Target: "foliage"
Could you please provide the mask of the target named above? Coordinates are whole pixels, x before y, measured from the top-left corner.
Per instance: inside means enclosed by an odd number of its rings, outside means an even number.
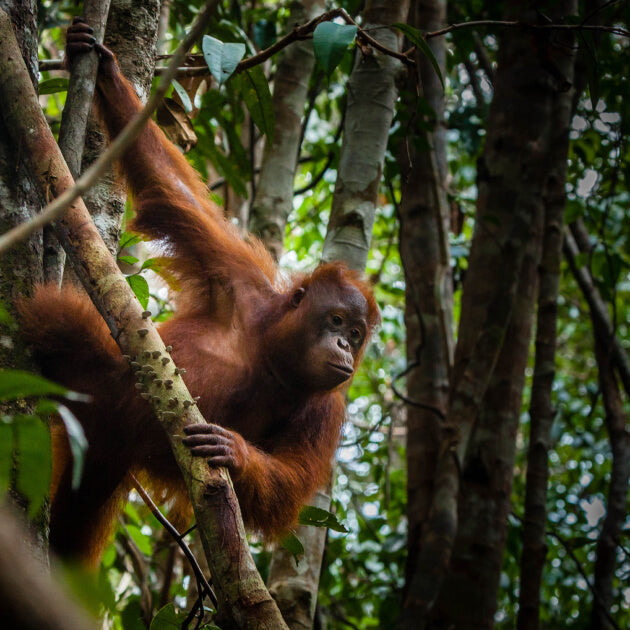
[[[393,396],[391,384],[404,369],[404,281],[397,246],[396,204],[400,194],[400,174],[396,157],[411,120],[433,115],[425,99],[417,98],[414,112],[399,108],[392,129],[367,272],[373,282],[384,320],[348,395],[348,420],[339,451],[334,498],[334,514],[349,532],[330,531],[319,598],[320,610],[330,629],[389,627],[396,622],[404,579],[406,552],[406,491],[403,404]],[[597,378],[587,307],[567,268],[562,273],[555,401],[557,413],[549,458],[551,475],[548,493],[548,551],[542,591],[544,628],[587,628],[593,599],[589,587],[611,470],[611,454]],[[593,238],[593,248],[585,259],[610,310],[619,338],[629,347],[630,225],[627,219],[630,157],[629,41],[602,37],[596,59],[588,41],[578,41],[584,71],[591,79],[577,105],[570,145],[566,221],[583,218]],[[230,76],[240,58],[267,46],[286,29],[288,10],[279,3],[223,3],[204,50],[220,87],[187,95],[195,111],[192,122],[198,141],[188,158],[207,180],[221,191],[227,211],[235,215],[232,199],[251,201],[251,184],[263,135],[273,137],[269,85],[277,59],[244,74]],[[111,627],[125,629],[145,627],[140,618],[157,614],[151,628],[177,627],[194,601],[194,578],[149,510],[134,496],[104,557],[96,585],[71,573],[85,599],[95,601]],[[319,260],[334,188],[352,55],[345,51],[356,33],[330,22],[319,27],[313,39],[320,64],[310,79],[308,119],[305,125],[293,209],[287,229],[283,268],[311,268]],[[476,41],[471,28],[448,36],[447,68],[442,78],[445,90],[450,203],[463,222],[458,234],[451,234],[451,261],[455,285],[455,321],[474,227],[477,163],[484,139],[493,84],[479,63],[479,40],[492,61],[496,61],[500,31],[481,27]],[[526,388],[519,435],[513,498],[496,620],[497,628],[514,628],[518,598],[529,398]],[[38,417],[18,415],[0,420],[0,486],[7,487],[13,454],[30,450],[41,471],[49,468],[43,426]],[[167,289],[160,289],[147,271],[157,271],[170,280],[159,260],[125,252],[119,255],[139,299],[163,320],[170,312]],[[43,2],[40,14],[41,57],[54,57],[64,40],[60,28],[75,11],[74,3]],[[630,627],[628,521],[620,544],[614,584],[618,596],[612,614],[619,627]],[[478,19],[501,19],[503,4],[469,0],[450,4],[449,23]],[[46,113],[54,129],[58,126],[66,82],[43,72],[41,93],[46,96]],[[200,5],[199,1],[172,0],[168,41],[174,45]],[[18,487],[32,499],[33,510],[41,504],[45,474],[36,480],[24,457],[18,467]],[[268,569],[269,551],[252,541],[261,571]],[[410,40],[422,47],[417,31],[399,25]],[[336,3],[355,16],[359,2]],[[45,389],[21,391],[21,395],[64,393]],[[0,391],[10,387],[9,373],[0,374]],[[126,234],[120,249],[139,246]],[[477,82],[483,99],[476,98],[471,82]],[[463,64],[472,60],[473,74]]]

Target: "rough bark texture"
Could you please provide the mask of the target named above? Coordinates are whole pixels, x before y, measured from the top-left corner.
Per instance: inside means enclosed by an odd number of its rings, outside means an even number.
[[[157,34],[160,11],[160,0],[112,0],[105,35],[105,43],[116,55],[123,74],[129,79],[143,103],[148,97],[154,72],[157,47]],[[116,253],[127,194],[126,186],[113,167],[105,175],[85,196],[85,202],[96,225],[110,252]],[[86,170],[104,150],[107,140],[94,117],[90,116],[82,165],[82,171]]]
[[[322,561],[322,557],[326,538],[326,528],[307,526],[298,526],[296,533],[306,552],[297,565],[293,555],[281,548],[275,550],[272,557],[267,584],[270,592],[277,602],[285,621],[291,630],[309,630],[313,627]],[[309,504],[329,511],[331,500],[329,487],[326,492],[320,491]]]
[[[88,55],[84,55],[75,62],[70,77],[66,100],[62,116],[59,135],[59,146],[72,175],[76,180],[80,174],[88,118],[90,114],[99,62],[98,54],[95,51]],[[65,254],[54,234],[52,226],[48,225],[43,229],[44,249],[44,275],[47,282],[56,282],[59,286],[62,280]],[[82,14],[87,23],[93,27],[95,40],[103,42],[103,36],[110,4],[109,0],[85,0]]]
[[[530,408],[530,434],[528,447],[525,504],[523,527],[523,548],[521,560],[521,577],[517,626],[521,630],[538,630],[540,621],[540,589],[547,548],[546,541],[547,513],[548,453],[551,443],[551,431],[555,412],[552,399],[552,388],[555,372],[557,309],[564,228],[563,219],[566,196],[565,187],[572,102],[574,89],[555,93],[552,115],[552,135],[548,183],[545,204],[543,247],[540,267],[535,359]],[[555,64],[569,83],[573,83],[575,60],[568,55],[555,57]],[[575,3],[567,3],[567,11],[573,13],[577,8]]]
[[[24,630],[95,630],[99,626],[85,611],[79,610],[57,583],[52,581],[49,576],[33,558],[30,549],[20,542],[24,535],[22,524],[4,508],[0,514],[0,604],[3,627]]]
[[[22,160],[15,158],[22,153],[20,141],[11,137],[4,122],[0,117],[0,234],[5,232],[28,220],[39,211],[42,203],[28,176],[27,168]],[[43,251],[42,234],[38,233],[20,243],[9,252],[0,257],[0,302],[12,313],[12,305],[15,297],[30,294],[34,285],[42,280],[42,257]],[[29,80],[33,86],[37,86],[37,27],[36,2],[31,0],[0,1],[0,9],[7,10],[23,57],[28,68]],[[7,327],[0,327],[0,367],[17,368],[36,372],[36,367],[28,354],[24,345],[14,331]],[[23,519],[21,539],[41,562],[39,570],[48,563],[48,511],[47,506],[31,524],[23,513]],[[17,401],[0,405],[0,413],[28,413],[33,411],[33,402]],[[27,500],[12,490],[11,496],[15,504],[26,510]]]
[[[0,234],[27,220],[40,208],[40,200],[27,175],[27,171],[22,162],[15,158],[21,153],[17,145],[13,143],[3,122],[0,119]],[[29,294],[34,284],[42,279],[42,239],[40,234],[25,241],[4,256],[0,257],[0,297],[9,309],[16,295]],[[0,0],[0,8],[4,9],[9,15],[32,81],[36,86],[37,64],[37,41],[36,2],[32,0]],[[22,348],[14,347],[9,337],[2,336],[0,346],[0,366],[29,367]]]
[[[302,119],[308,92],[308,83],[314,64],[312,41],[307,40],[295,43],[283,50],[279,57],[274,83],[273,102],[275,129],[273,141],[266,143],[254,202],[250,212],[249,230],[260,238],[277,261],[282,253],[287,219],[293,205],[293,187],[300,145]],[[288,26],[290,31],[295,25],[304,23],[322,13],[325,9],[323,0],[305,0],[291,3],[291,19]]]
[[[365,57],[358,48],[354,66],[347,88],[348,100],[341,153],[323,257],[324,261],[345,260],[352,269],[364,270],[370,245],[378,192],[387,140],[397,96],[396,75],[401,68],[400,62],[375,50]],[[399,50],[399,39],[394,30],[383,26],[406,21],[409,4],[408,0],[369,0],[363,13],[363,26],[382,44],[393,50]]]
[[[434,411],[413,403],[428,405],[445,414],[447,409],[452,340],[452,285],[449,270],[448,239],[449,216],[445,187],[446,172],[443,88],[433,67],[424,55],[416,54],[422,94],[435,113],[434,121],[420,120],[403,142],[399,157],[402,179],[402,193],[399,211],[400,229],[400,252],[405,272],[406,292],[405,321],[407,336],[407,359],[409,370],[407,377],[407,415],[408,527],[407,586],[411,583],[416,572],[422,534],[432,500],[434,472],[439,450],[440,416]],[[444,26],[446,17],[446,1],[432,0],[412,5],[409,24],[424,30],[436,30]],[[415,608],[411,600],[404,597],[400,628],[416,628]],[[404,97],[406,110],[413,112],[416,107],[416,79],[411,74]],[[435,38],[428,42],[443,71],[446,49],[444,38]],[[428,135],[425,127],[432,122],[434,130]]]
[[[570,231],[565,233],[564,251],[570,264],[571,270],[589,306],[594,327],[601,331],[611,345],[612,357],[627,396],[630,396],[630,362],[628,355],[615,331],[607,306],[595,284],[589,268],[585,265],[581,267],[575,267],[575,257],[578,252],[590,253],[591,249],[590,237],[582,220],[578,220],[570,225]]]
[[[277,608],[262,582],[246,544],[244,528],[229,476],[225,470],[211,471],[204,462],[192,457],[179,439],[172,437],[171,443],[176,460],[181,469],[193,504],[205,551],[214,575],[223,628],[286,628]],[[168,398],[193,401],[181,378],[174,373],[172,361],[165,367],[159,359],[167,352],[157,330],[143,316],[143,311],[102,240],[80,197],[66,211],[56,224],[56,233],[73,265],[73,269],[105,320],[123,353],[132,357],[143,357],[143,361],[151,365],[158,376],[167,374],[174,382],[171,390],[154,388],[156,399],[154,406],[158,418],[169,436],[179,436],[183,423],[204,421],[194,404],[179,415],[159,413],[169,411]],[[30,171],[40,191],[48,190],[52,197],[57,197],[73,185],[73,180],[45,120],[20,55],[6,14],[0,11],[0,109],[14,140],[23,138],[24,153],[30,164]],[[213,9],[210,2],[200,15],[207,21]]]
[[[492,627],[491,608],[495,603],[505,523],[500,517],[510,496],[503,480],[487,473],[493,463],[499,463],[512,473],[508,462],[513,432],[508,423],[520,397],[520,378],[517,370],[505,371],[510,345],[502,356],[505,341],[521,330],[526,337],[513,347],[515,361],[522,361],[522,347],[528,344],[527,318],[519,317],[508,330],[515,305],[520,313],[533,298],[533,274],[519,288],[519,280],[535,263],[535,250],[532,246],[542,214],[542,201],[546,183],[550,120],[553,95],[558,86],[547,70],[547,55],[558,54],[545,33],[535,37],[524,31],[512,31],[501,38],[495,92],[489,115],[487,139],[478,173],[478,196],[476,225],[462,299],[460,326],[447,419],[443,427],[443,439],[436,470],[434,493],[427,527],[423,536],[419,568],[410,587],[419,627],[425,627],[448,567],[458,528],[458,498],[460,491],[460,471],[467,481],[466,493],[474,482],[477,494],[460,508],[477,522],[463,521],[454,562],[466,563],[466,549],[478,559],[487,554],[483,563],[470,562],[453,570],[443,589],[433,627]],[[542,2],[526,10],[520,2],[508,2],[507,19],[536,20],[536,9],[548,11]],[[482,518],[492,531],[485,531],[480,546],[470,547],[472,529],[483,530]],[[484,445],[500,427],[501,433],[493,451],[486,452]],[[472,431],[478,418],[481,426],[471,442]],[[474,595],[477,584],[485,591]],[[492,379],[498,360],[501,365]]]
[[[591,630],[611,630],[614,626],[610,622],[610,610],[615,600],[615,589],[622,587],[614,582],[620,538],[628,512],[628,492],[630,476],[630,428],[627,423],[627,417],[613,367],[614,363],[610,339],[603,336],[595,328],[595,347],[599,373],[599,381],[604,400],[606,426],[609,436],[613,458],[610,481],[607,498],[607,509],[597,544],[593,586],[595,595],[592,609]]]

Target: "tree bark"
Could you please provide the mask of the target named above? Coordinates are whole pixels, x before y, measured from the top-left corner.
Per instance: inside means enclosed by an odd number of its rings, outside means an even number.
[[[404,270],[406,288],[405,321],[407,336],[407,457],[408,531],[406,581],[406,595],[417,570],[422,536],[432,499],[434,473],[439,450],[440,418],[447,410],[450,366],[452,359],[452,290],[448,236],[450,219],[446,191],[446,148],[444,120],[444,94],[439,78],[426,56],[417,53],[415,57],[421,84],[421,95],[436,114],[433,120],[423,119],[413,126],[413,135],[408,134],[399,150],[399,162],[401,170],[401,200],[399,210],[400,232],[400,252]],[[431,0],[411,5],[409,24],[421,30],[436,30],[444,26],[446,19],[446,1]],[[416,628],[414,600],[404,596],[399,628]],[[402,102],[410,113],[417,107],[416,77],[411,76]],[[444,74],[446,46],[443,38],[436,38],[428,42]],[[425,132],[429,124],[432,128],[431,133]]]
[[[599,374],[599,381],[605,409],[605,422],[609,437],[613,457],[607,499],[607,509],[597,544],[593,580],[594,599],[590,626],[592,630],[612,630],[614,626],[610,622],[610,609],[614,602],[614,582],[620,538],[628,512],[628,492],[630,477],[630,429],[613,367],[614,363],[613,354],[609,338],[604,337],[596,329],[595,334],[595,348]]]
[[[285,48],[279,56],[278,65],[274,81],[273,104],[275,131],[272,142],[266,143],[254,202],[250,211],[249,230],[261,239],[265,246],[277,261],[282,253],[287,219],[293,207],[293,187],[300,146],[301,128],[308,91],[308,84],[315,62],[312,41],[306,40]],[[289,32],[295,25],[304,23],[322,13],[325,7],[323,0],[303,0],[291,4],[291,17],[288,27]]]
[[[565,189],[571,112],[575,89],[555,93],[552,115],[552,136],[547,192],[545,202],[545,219],[542,256],[540,268],[535,361],[530,408],[530,434],[528,447],[520,593],[517,626],[519,630],[537,630],[540,622],[540,590],[547,547],[546,542],[547,514],[548,452],[551,442],[551,431],[555,413],[552,398],[552,388],[555,372],[557,313],[557,300],[559,291],[563,236],[563,220],[566,197]],[[556,66],[569,83],[573,83],[575,60],[565,55],[554,59]],[[567,3],[567,13],[574,13],[577,8],[575,3]]]
[[[172,449],[189,491],[208,560],[214,576],[219,599],[219,610],[224,628],[286,628],[277,608],[261,580],[247,546],[240,511],[227,470],[213,471],[198,458],[193,458],[178,438],[184,423],[203,421],[181,378],[174,373],[172,361],[164,365],[160,359],[168,353],[157,331],[143,315],[142,309],[99,235],[82,201],[79,197],[56,223],[56,233],[73,264],[73,269],[105,320],[123,353],[131,357],[142,357],[142,362],[151,365],[158,376],[167,374],[174,381],[171,390],[152,387],[156,400],[154,406],[157,417],[171,439]],[[47,191],[56,198],[73,185],[73,181],[45,120],[20,55],[6,14],[0,11],[0,95],[2,115],[15,140],[21,138],[33,178],[42,193]],[[210,2],[202,10],[197,21],[184,41],[190,43],[193,35],[199,35],[217,3]],[[170,398],[191,403],[179,414],[173,413],[168,404]]]
[[[520,312],[528,304],[531,311],[536,254],[535,242],[542,217],[542,202],[546,184],[551,108],[557,84],[546,69],[547,57],[555,50],[544,33],[534,37],[526,31],[512,31],[501,38],[494,96],[489,115],[487,139],[478,172],[478,195],[476,224],[462,300],[460,326],[449,405],[436,472],[432,506],[423,539],[418,571],[411,587],[419,627],[492,627],[496,593],[505,527],[501,516],[509,499],[504,480],[488,474],[491,463],[501,463],[512,477],[508,462],[513,448],[513,417],[520,401],[524,364],[522,347],[526,348],[529,335],[527,314]],[[528,10],[519,2],[508,2],[508,19],[536,20],[536,9],[549,9],[540,2]],[[459,522],[461,526],[454,567],[442,589],[435,623],[429,623],[429,610],[435,601],[448,570]],[[505,371],[511,343],[520,329],[525,336],[513,350],[520,367]],[[467,481],[464,501],[458,505],[461,470]],[[472,549],[473,529],[483,533],[482,544]],[[483,563],[466,562],[466,552],[471,551],[477,561],[487,553]],[[483,446],[498,428],[502,429],[497,442]],[[458,521],[458,509],[476,519]],[[529,279],[519,287],[519,278],[529,270]],[[522,316],[512,320],[515,305]],[[489,529],[484,531],[482,518]]]
[[[105,43],[116,55],[123,74],[130,80],[142,102],[146,102],[149,95],[155,67],[155,60],[157,49],[157,34],[160,11],[160,0],[112,0],[105,35]],[[126,184],[112,167],[84,197],[85,202],[96,225],[110,252],[115,255],[117,251],[120,235],[120,229],[127,197]],[[89,120],[82,165],[82,173],[96,160],[106,147],[107,139],[93,114]]]
[[[12,138],[4,122],[0,117],[0,234],[5,232],[28,220],[37,213],[41,205],[40,199],[29,178],[28,169],[22,160],[15,160],[22,153],[21,140]],[[42,263],[43,247],[42,234],[38,233],[25,240],[8,253],[0,257],[0,303],[13,315],[13,300],[20,295],[30,295],[34,286],[43,279]],[[38,59],[37,54],[37,3],[32,0],[0,0],[0,8],[8,12],[22,57],[26,62],[31,87],[37,86]],[[24,510],[20,540],[30,547],[32,554],[41,561],[39,570],[48,565],[48,505],[44,507],[33,523],[26,518],[27,500],[13,488],[10,492],[12,501]],[[36,372],[37,368],[20,338],[11,327],[2,326],[0,330],[0,367],[15,368]],[[0,405],[0,414],[29,413],[35,409],[32,401],[20,401],[16,403],[4,403]]]
[[[340,159],[323,255],[323,261],[345,260],[352,269],[364,270],[370,245],[378,192],[387,142],[397,95],[396,76],[401,69],[401,62],[374,49],[370,55],[363,56],[359,48],[348,86],[348,97]],[[399,37],[389,25],[406,20],[409,4],[408,0],[368,0],[363,15],[363,28],[369,30],[380,43],[391,49],[398,50],[400,44]]]
[[[84,611],[79,609],[63,590],[59,587],[33,558],[30,549],[22,543],[24,535],[23,525],[4,507],[0,514],[0,606],[2,610],[3,627],[22,630],[96,630],[98,624]]]
[[[62,115],[59,136],[59,146],[73,178],[78,178],[81,170],[81,162],[85,141],[88,118],[90,114],[99,62],[98,54],[94,50],[91,54],[82,56],[75,63],[70,76],[66,100]],[[44,274],[46,281],[61,284],[65,259],[65,253],[54,235],[54,231],[51,225],[46,225],[43,230],[44,248]],[[94,38],[102,44],[104,31],[110,4],[109,0],[86,0],[84,4],[83,17],[94,29]]]

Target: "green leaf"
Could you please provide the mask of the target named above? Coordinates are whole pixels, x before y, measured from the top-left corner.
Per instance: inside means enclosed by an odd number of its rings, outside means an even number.
[[[332,22],[322,22],[315,29],[313,35],[313,49],[318,62],[329,76],[340,62],[349,45],[354,39],[358,28],[354,25],[340,24]]]
[[[179,614],[176,612],[173,604],[168,604],[158,611],[158,612],[153,619],[150,626],[150,630],[179,630],[185,618],[185,614]]]
[[[149,287],[145,278],[137,273],[126,277],[128,283],[144,309],[146,309],[148,305],[149,295]]]
[[[306,506],[300,511],[299,518],[299,523],[302,525],[309,525],[317,527],[325,527],[343,533],[347,533],[348,531],[338,520],[336,516],[325,509],[314,506]]]
[[[128,533],[140,551],[145,555],[149,557],[153,555],[153,547],[151,543],[151,536],[148,536],[142,533],[141,528],[131,524],[126,527]]]
[[[202,49],[205,60],[211,73],[220,85],[231,76],[240,61],[243,57],[246,51],[246,46],[241,43],[225,43],[209,35],[204,35],[202,42]]]
[[[192,111],[193,107],[192,103],[188,94],[181,84],[177,81],[173,79],[172,84],[174,89],[179,97],[186,112]]]
[[[276,26],[275,22],[264,19],[261,19],[253,25],[253,40],[260,49],[265,49],[272,45],[277,40]]]
[[[402,32],[419,50],[423,54],[428,58],[436,73],[444,90],[446,88],[441,70],[436,58],[420,31],[406,24],[400,23],[396,23],[392,25]]]
[[[57,77],[45,80],[39,83],[38,88],[39,95],[44,95],[67,91],[69,82],[69,79],[64,77]]]
[[[0,302],[0,323],[7,326],[11,326],[15,323],[13,318],[10,314],[6,308],[3,303]]]
[[[57,411],[65,425],[73,457],[72,476],[72,489],[75,490],[79,487],[85,462],[85,457],[88,447],[88,442],[82,426],[72,412],[64,405],[58,404]]]
[[[147,258],[143,263],[141,267],[141,271],[149,269],[158,272],[162,270],[163,266],[163,260],[156,258]]]
[[[89,401],[89,397],[79,394],[40,376],[35,375],[24,371],[7,369],[0,369],[0,400],[10,400],[32,396],[61,396],[70,400],[86,402]]]
[[[245,71],[238,78],[238,84],[241,95],[254,122],[262,134],[266,134],[270,142],[273,138],[275,123],[272,102],[272,98],[267,80],[261,67],[256,65],[254,68]]]
[[[133,265],[140,261],[137,257],[129,255],[121,255],[117,257],[119,261],[125,263],[129,265]]]
[[[119,250],[130,247],[138,243],[142,240],[138,235],[132,232],[122,232],[119,242]]]
[[[34,416],[16,416],[17,444],[16,448],[17,458],[17,470],[16,489],[29,500],[28,514],[32,519],[39,512],[48,494],[52,468],[52,460],[50,436],[49,429],[42,420]]]
[[[14,446],[14,426],[11,418],[0,419],[0,501],[8,489],[10,481],[13,462],[12,457]]]
[[[281,542],[282,547],[291,553],[295,559],[296,565],[299,564],[299,556],[303,555],[305,551],[303,545],[297,536],[293,533],[289,533]]]

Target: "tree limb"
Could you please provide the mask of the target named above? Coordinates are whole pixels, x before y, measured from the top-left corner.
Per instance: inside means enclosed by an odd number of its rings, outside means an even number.
[[[219,610],[224,628],[286,628],[278,610],[262,582],[247,546],[241,513],[226,469],[211,470],[201,458],[194,458],[180,440],[183,424],[204,421],[181,377],[181,371],[175,369],[161,338],[138,302],[99,235],[79,194],[98,176],[104,162],[109,163],[121,153],[130,135],[138,132],[148,117],[150,106],[134,118],[105,155],[81,178],[82,186],[75,186],[43,115],[16,42],[10,21],[4,11],[0,11],[0,107],[7,128],[15,140],[20,142],[30,163],[32,176],[43,196],[58,197],[51,205],[58,216],[65,208],[65,213],[56,225],[57,234],[73,265],[74,269],[111,331],[114,338],[129,360],[133,357],[150,366],[157,375],[166,375],[172,382],[171,390],[160,387],[156,380],[143,387],[151,392],[151,400],[158,419],[169,437],[175,458],[181,470],[192,501],[205,552],[219,591]],[[187,48],[199,37],[217,5],[217,0],[209,0],[175,55],[167,80],[171,79]],[[149,102],[153,107],[166,89],[162,83]],[[179,401],[175,412],[168,403],[172,398]]]

